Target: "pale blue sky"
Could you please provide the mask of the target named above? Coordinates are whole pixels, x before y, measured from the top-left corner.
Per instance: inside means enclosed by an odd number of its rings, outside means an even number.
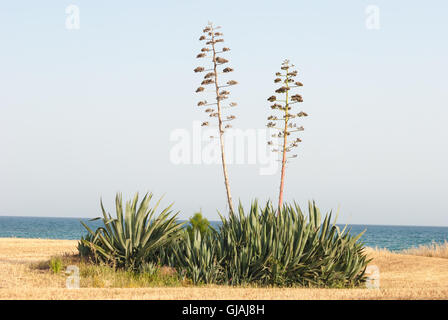
[[[204,115],[195,108],[198,77],[192,71],[197,64],[195,56],[200,47],[198,38],[209,19],[222,26],[227,45],[232,48],[230,59],[238,85],[231,94],[239,104],[234,127],[262,129],[270,112],[266,99],[274,91],[273,76],[283,59],[288,58],[298,66],[303,84],[304,110],[309,113],[299,157],[288,168],[285,198],[305,205],[308,199],[315,199],[324,211],[341,206],[340,223],[423,225],[448,225],[447,183],[448,55],[446,1],[415,2],[405,1],[178,1],[18,1],[0,2],[0,215],[94,217],[100,214],[98,203],[100,195],[111,210],[115,192],[153,191],[157,197],[165,193],[166,203],[172,200],[184,219],[200,208],[209,219],[217,219],[216,209],[225,209],[225,193],[220,166],[174,165],[169,161],[170,133],[177,128],[190,129],[194,120],[204,120]],[[246,207],[255,196],[263,201],[277,198],[279,176],[260,176],[256,165],[231,165],[229,169],[234,199],[241,198]],[[81,29],[69,31],[65,27],[65,8],[71,4],[79,5]],[[377,5],[380,10],[380,30],[369,30],[365,27],[366,5]]]

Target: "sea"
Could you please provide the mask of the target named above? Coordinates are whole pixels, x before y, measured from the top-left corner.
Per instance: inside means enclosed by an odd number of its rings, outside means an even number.
[[[86,229],[81,225],[80,221],[84,222],[94,230],[102,224],[101,220],[91,221],[81,218],[64,218],[42,217],[20,217],[0,216],[0,238],[29,238],[52,239],[63,239],[76,240],[87,233]],[[370,247],[385,248],[392,251],[398,251],[421,245],[425,245],[433,243],[442,243],[448,240],[448,227],[408,226],[376,225],[348,225],[353,234],[358,234],[365,230],[360,240],[366,245]],[[211,221],[211,225],[219,230],[220,221]]]

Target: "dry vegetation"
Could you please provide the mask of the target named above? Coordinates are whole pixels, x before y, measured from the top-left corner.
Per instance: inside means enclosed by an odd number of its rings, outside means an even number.
[[[267,288],[212,286],[194,287],[187,283],[170,282],[170,273],[167,269],[163,277],[148,282],[153,287],[133,288],[145,284],[145,279],[130,280],[125,274],[110,274],[107,269],[93,270],[90,274],[86,271],[84,279],[81,278],[81,289],[65,289],[65,275],[61,273],[56,275],[46,268],[46,262],[53,256],[62,256],[65,263],[76,250],[77,241],[61,240],[19,239],[0,239],[0,299],[448,299],[448,259],[442,258],[393,253],[386,250],[368,249],[368,255],[374,259],[372,263],[380,268],[380,289],[318,289],[296,288]],[[114,288],[121,285],[128,288]],[[73,263],[80,262],[74,258]],[[95,279],[94,272],[98,273]]]
[[[443,244],[435,243],[433,243],[429,245],[421,245],[415,248],[408,249],[403,251],[404,254],[415,255],[420,256],[433,257],[444,258],[448,258],[448,243],[446,240]]]

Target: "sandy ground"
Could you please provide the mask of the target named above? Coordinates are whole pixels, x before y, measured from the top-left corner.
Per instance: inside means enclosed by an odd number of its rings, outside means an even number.
[[[238,299],[448,299],[448,259],[407,255],[369,249],[369,255],[374,259],[371,264],[376,265],[380,271],[380,289],[311,289],[289,288],[235,288],[223,286],[198,287],[146,288],[91,288],[69,289],[65,288],[65,275],[55,276],[46,271],[40,271],[30,267],[33,263],[48,260],[51,256],[66,253],[75,253],[77,241],[4,238],[0,238],[0,299],[227,299],[231,300]]]

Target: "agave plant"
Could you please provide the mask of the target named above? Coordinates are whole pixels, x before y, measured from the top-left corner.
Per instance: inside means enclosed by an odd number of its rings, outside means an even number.
[[[165,208],[157,215],[155,214],[161,199],[151,208],[149,204],[154,194],[150,193],[145,195],[138,206],[138,194],[136,194],[132,201],[128,201],[123,209],[122,197],[120,193],[116,195],[116,219],[107,213],[101,200],[101,207],[103,216],[92,220],[102,219],[104,227],[99,227],[96,231],[92,231],[85,223],[81,222],[83,226],[87,229],[90,235],[80,240],[81,248],[89,247],[94,256],[99,260],[109,263],[117,267],[122,267],[137,270],[144,262],[148,261],[152,253],[164,246],[169,244],[181,235],[182,224],[177,222],[177,213],[173,215],[171,210],[172,204]]]
[[[220,250],[218,246],[219,244],[214,237],[216,234],[210,232],[202,234],[199,230],[194,229],[190,232],[185,232],[183,239],[177,243],[174,250],[175,260],[175,266],[179,274],[184,274],[187,278],[191,279],[194,284],[205,283],[220,283],[222,278],[222,272],[223,268],[218,259]]]
[[[341,231],[332,219],[331,211],[321,222],[321,213],[313,201],[309,203],[308,218],[297,204],[283,206],[281,214],[277,216],[277,210],[269,203],[261,209],[256,201],[251,206],[249,213],[245,214],[243,207],[239,205],[238,214],[230,215],[227,219],[221,216],[222,222],[219,232],[203,238],[197,231],[193,240],[186,236],[186,241],[181,241],[174,251],[176,255],[176,267],[185,271],[187,276],[195,282],[216,283],[225,283],[231,285],[242,285],[250,283],[262,285],[291,286],[295,285],[310,286],[354,286],[363,282],[365,269],[369,261],[363,251],[363,245],[359,240],[362,233],[354,237],[346,227]]]
[[[254,202],[247,216],[244,212],[241,202],[238,207],[238,215],[233,215],[226,219],[221,215],[222,225],[219,231],[219,239],[221,251],[219,252],[221,260],[225,265],[224,281],[229,284],[236,285],[247,284],[253,282],[263,282],[264,275],[266,272],[266,264],[273,252],[273,234],[270,229],[273,226],[267,224],[262,220],[258,220],[263,217],[259,215],[259,210],[257,202]]]
[[[88,258],[93,256],[92,245],[94,237],[95,236],[89,233],[81,237],[80,241],[78,241],[77,249],[80,256],[80,257],[84,258]]]
[[[369,261],[363,251],[363,245],[359,240],[363,233],[354,236],[350,234],[350,230],[345,226],[341,232],[335,221],[331,222],[332,213],[327,214],[322,223],[320,211],[314,202],[309,202],[308,220],[297,204],[285,206],[282,213],[277,219],[273,219],[274,212],[271,208],[267,218],[275,225],[272,230],[278,234],[273,235],[277,241],[277,245],[271,260],[267,265],[270,272],[270,281],[275,284],[294,285],[292,284],[323,286],[332,286],[337,285],[348,286],[357,285],[364,281],[364,272]]]

